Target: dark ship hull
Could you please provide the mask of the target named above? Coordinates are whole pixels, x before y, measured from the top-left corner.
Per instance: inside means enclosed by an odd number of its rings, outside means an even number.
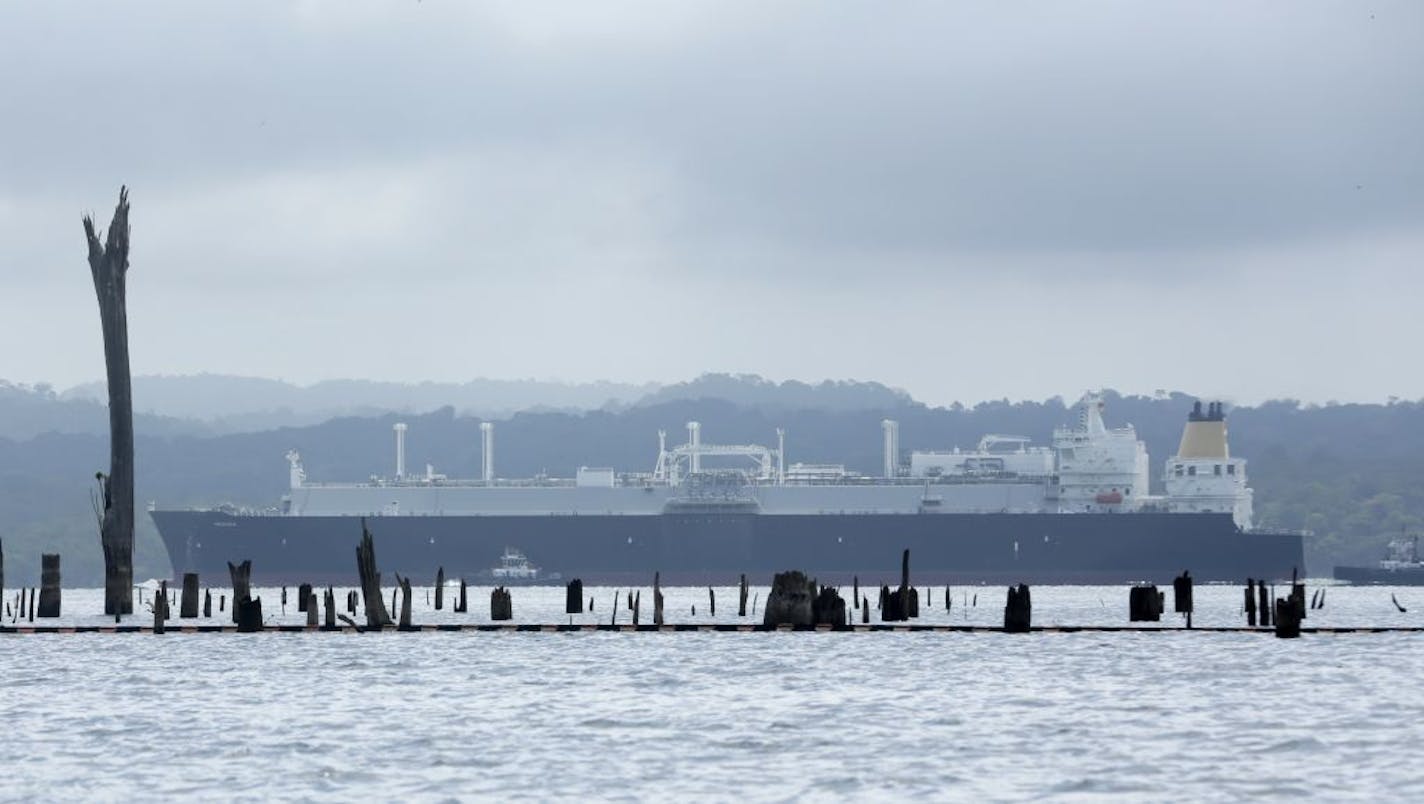
[[[1334,571],[1334,579],[1359,584],[1414,586],[1424,586],[1424,566],[1389,569],[1374,567],[1335,566]]]
[[[388,516],[368,518],[382,571],[425,580],[443,566],[447,578],[485,578],[506,547],[517,548],[546,573],[598,584],[649,583],[655,571],[669,584],[734,584],[743,572],[755,583],[768,583],[773,572],[797,568],[828,583],[848,582],[857,575],[864,584],[898,580],[901,549],[911,550],[913,579],[925,583],[1091,583],[1166,582],[1187,569],[1198,581],[1243,581],[1248,577],[1274,579],[1305,571],[1301,534],[1241,532],[1228,514],[1203,513],[1033,514],[1024,513],[848,514],[762,514],[742,512],[682,512],[657,515]],[[196,572],[220,582],[227,577],[227,562],[251,559],[255,583],[354,583],[361,520],[354,516],[263,516],[204,511],[152,511],[152,516],[167,548],[175,573]]]

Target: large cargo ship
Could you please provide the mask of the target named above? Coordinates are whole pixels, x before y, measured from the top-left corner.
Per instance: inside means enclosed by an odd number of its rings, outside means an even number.
[[[796,568],[830,583],[897,579],[901,549],[911,549],[913,578],[926,583],[1020,582],[1039,583],[1163,582],[1188,569],[1202,582],[1279,578],[1304,570],[1302,534],[1252,529],[1252,498],[1242,458],[1230,456],[1224,411],[1218,402],[1190,411],[1177,454],[1165,463],[1164,494],[1149,494],[1149,458],[1133,427],[1107,428],[1102,398],[1089,394],[1076,406],[1077,422],[1055,430],[1047,447],[1020,436],[987,435],[974,450],[900,452],[898,423],[883,421],[884,463],[879,477],[851,471],[842,465],[786,463],[784,434],[778,430],[776,447],[703,443],[699,422],[688,422],[686,443],[671,448],[660,431],[658,459],[649,473],[582,467],[570,478],[502,479],[494,471],[494,426],[482,423],[482,473],[478,480],[449,479],[428,466],[422,475],[406,471],[404,424],[395,424],[395,475],[353,485],[309,482],[298,453],[289,452],[290,489],[275,509],[150,510],[176,571],[225,577],[227,562],[251,559],[256,582],[350,583],[363,521],[375,537],[381,570],[419,578],[433,577],[438,566],[449,576],[491,581],[502,557],[514,550],[539,567],[545,579],[578,577],[589,583],[646,583],[656,571],[669,583],[727,584],[743,573],[764,583],[771,572]]]

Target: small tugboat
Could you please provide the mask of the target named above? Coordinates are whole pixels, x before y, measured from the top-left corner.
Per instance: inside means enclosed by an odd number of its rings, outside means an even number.
[[[1420,559],[1418,549],[1418,535],[1392,540],[1387,547],[1385,557],[1379,561],[1376,567],[1359,567],[1335,566],[1334,577],[1339,580],[1362,584],[1407,585],[1424,585],[1424,563]]]
[[[506,547],[497,565],[488,570],[488,576],[496,583],[503,585],[527,585],[536,583],[540,580],[541,572],[539,568],[531,564],[527,557],[520,551],[512,547]],[[548,576],[548,580],[557,580],[561,576],[555,574]]]

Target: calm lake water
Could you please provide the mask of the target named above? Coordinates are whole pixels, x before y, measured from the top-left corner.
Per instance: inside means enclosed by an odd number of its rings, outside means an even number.
[[[1418,800],[1424,797],[1424,765],[1416,755],[1424,737],[1424,634],[1309,635],[1294,641],[1253,634],[564,633],[408,633],[0,636],[0,711],[9,737],[0,791],[4,798],[442,798],[451,797],[784,799],[926,797],[940,799],[1104,798],[1233,800],[1246,796]],[[1424,625],[1424,589],[1333,587],[1306,625]],[[1126,624],[1126,587],[1034,587],[1035,624]],[[1002,619],[1002,588],[957,589],[948,613],[939,587],[920,621],[993,624]],[[565,623],[562,588],[515,588],[516,621]],[[1241,624],[1239,587],[1197,587],[1197,625]],[[706,589],[665,589],[669,622],[708,622]],[[471,589],[471,614],[433,613],[416,590],[416,622],[487,621],[488,589]],[[65,622],[100,623],[98,590],[65,590]],[[302,622],[293,602],[282,617],[278,590],[259,590],[272,622]],[[589,588],[596,610],[574,620],[608,622],[614,589]],[[735,589],[718,589],[718,621],[735,621]],[[644,588],[643,622],[651,621],[651,589]]]

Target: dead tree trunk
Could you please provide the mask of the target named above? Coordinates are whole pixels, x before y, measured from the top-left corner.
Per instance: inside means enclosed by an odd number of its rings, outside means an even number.
[[[356,551],[360,579],[366,615],[367,626],[371,628],[381,628],[391,624],[391,619],[383,601],[372,536],[366,526],[366,521],[362,517],[362,540]]]
[[[99,473],[100,497],[96,502],[105,567],[105,614],[132,614],[134,523],[134,444],[131,389],[126,316],[126,280],[130,235],[127,189],[121,187],[119,199],[105,241],[102,245],[92,217],[87,215],[82,219],[88,247],[88,261],[99,307],[105,354],[111,441],[111,461],[109,474]]]

